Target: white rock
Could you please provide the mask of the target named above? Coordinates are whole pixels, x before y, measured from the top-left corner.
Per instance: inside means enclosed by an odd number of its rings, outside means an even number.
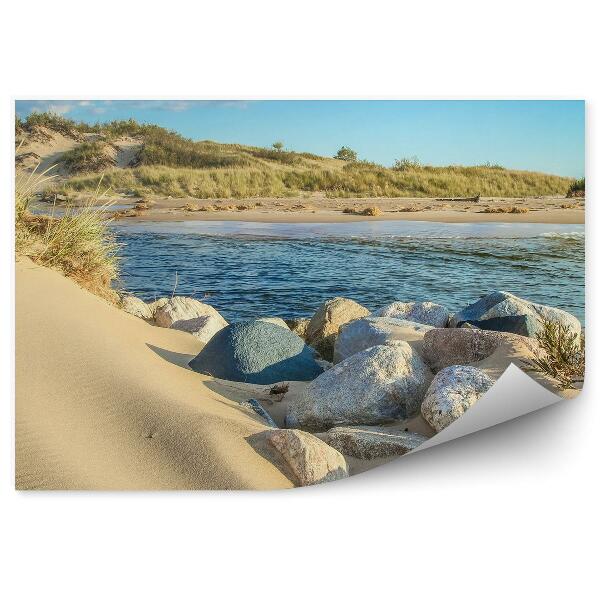
[[[289,406],[286,421],[288,426],[322,431],[336,425],[357,424],[378,424],[413,415],[419,411],[420,405],[432,377],[431,372],[419,355],[406,342],[398,341],[391,345],[374,346],[351,356],[320,375],[305,387]]]
[[[333,359],[334,363],[341,362],[350,356],[375,345],[383,345],[395,341],[404,341],[408,342],[421,341],[425,333],[433,328],[427,325],[395,318],[377,317],[368,317],[353,321],[341,327],[335,343]]]
[[[140,318],[147,320],[151,320],[153,317],[153,313],[151,307],[144,301],[132,295],[126,295],[121,298],[121,308],[126,312]]]
[[[424,324],[436,327],[446,327],[450,316],[449,311],[442,305],[430,302],[394,302],[375,311],[372,316],[397,318]]]
[[[169,327],[174,323],[178,321],[183,321],[203,316],[213,316],[218,319],[220,319],[223,326],[227,326],[227,323],[214,307],[189,297],[184,297],[176,296],[163,303],[161,298],[157,303],[154,313],[155,324],[162,327]]]
[[[344,455],[368,460],[390,456],[399,456],[411,451],[427,440],[425,436],[417,433],[391,430],[390,428],[363,425],[357,426],[335,427],[327,432],[327,443]]]
[[[202,342],[207,343],[215,334],[226,326],[226,322],[222,318],[211,315],[206,315],[194,318],[176,321],[172,324],[170,328],[188,332],[195,336]]]
[[[292,472],[298,484],[304,486],[336,480],[348,477],[349,473],[346,461],[342,454],[312,434],[300,430],[284,429],[272,429],[265,432],[266,439],[281,455],[285,462]]]
[[[446,368],[437,373],[430,386],[421,407],[421,412],[426,421],[437,431],[442,430],[465,413],[493,384],[493,380],[483,371],[475,367],[459,365],[455,365]]]

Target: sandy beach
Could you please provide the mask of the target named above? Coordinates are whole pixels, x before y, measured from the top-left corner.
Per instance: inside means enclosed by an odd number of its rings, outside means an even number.
[[[215,221],[241,221],[275,223],[341,223],[357,221],[383,221],[394,220],[460,223],[495,222],[566,224],[584,224],[585,199],[557,197],[531,198],[481,198],[480,203],[438,200],[434,198],[386,198],[330,199],[321,194],[306,199],[292,198],[271,198],[236,200],[206,200],[154,197],[149,199],[149,209],[136,210],[136,200],[121,196],[111,198],[111,202],[120,207],[119,219],[127,221],[171,221],[192,220]],[[359,210],[375,205],[383,212],[379,216],[368,216],[344,213],[345,208]],[[506,212],[515,208],[524,212]],[[485,212],[488,210],[497,210],[503,212]]]

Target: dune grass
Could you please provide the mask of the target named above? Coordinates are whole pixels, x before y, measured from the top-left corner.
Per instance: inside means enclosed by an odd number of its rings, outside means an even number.
[[[566,389],[583,382],[585,371],[585,340],[583,334],[579,335],[566,326],[558,322],[541,318],[541,330],[535,334],[540,346],[540,350],[528,365],[529,369],[547,374],[558,382],[561,389]]]
[[[16,251],[17,255],[28,256],[36,263],[59,271],[90,291],[112,302],[116,302],[119,296],[111,289],[111,284],[118,276],[118,246],[108,228],[108,221],[101,207],[93,206],[91,203],[76,209],[68,207],[62,216],[35,215],[29,211],[29,204],[33,195],[38,188],[51,177],[48,172],[37,174],[35,172],[30,175],[19,178],[16,183],[15,229]]]
[[[62,157],[62,162],[70,173],[100,172],[115,166],[115,161],[111,154],[110,148],[107,143],[95,141],[82,143],[71,150],[64,153]]]
[[[572,182],[568,189],[566,196],[569,197],[585,197],[585,178],[581,178],[576,180]]]
[[[515,197],[565,195],[570,183],[569,179],[557,176],[521,171],[502,170],[485,167],[423,167],[417,171],[396,171],[382,167],[342,169],[311,169],[254,167],[240,168],[211,168],[203,169],[179,168],[158,165],[138,167],[133,169],[114,169],[104,172],[107,183],[118,192],[136,191],[140,193],[178,197],[213,198],[246,198],[300,196],[306,192],[323,192],[328,198],[345,197],[441,197],[449,196],[464,197],[477,195],[499,197]],[[61,193],[90,191],[97,186],[99,175],[85,175],[71,178],[56,190]]]
[[[207,198],[228,198],[291,197],[318,192],[330,197],[458,197],[477,196],[513,197],[566,195],[574,179],[539,173],[505,169],[499,165],[457,166],[435,167],[421,164],[416,158],[398,160],[392,168],[364,161],[321,157],[314,154],[207,141],[194,141],[156,125],[141,124],[131,120],[92,124],[78,123],[49,113],[36,113],[15,125],[22,132],[30,131],[40,125],[67,135],[79,136],[93,133],[108,145],[123,136],[138,139],[141,146],[134,168],[105,170],[105,180],[116,192],[131,192],[178,197]],[[99,175],[77,175],[60,186],[60,192],[93,190],[97,186]]]

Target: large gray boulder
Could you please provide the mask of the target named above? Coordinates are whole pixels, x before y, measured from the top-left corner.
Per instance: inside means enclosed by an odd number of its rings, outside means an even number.
[[[218,331],[224,328],[227,324],[220,316],[210,315],[205,315],[196,318],[180,320],[173,323],[170,328],[187,332],[193,335],[206,344]]]
[[[425,360],[434,372],[438,371],[452,365],[462,365],[476,363],[490,357],[502,346],[520,346],[526,351],[533,353],[537,350],[537,341],[514,334],[490,331],[474,328],[462,328],[433,329],[425,333],[422,346],[422,354]],[[524,352],[515,352],[515,358],[520,354]]]
[[[341,479],[349,476],[347,462],[342,454],[312,434],[300,430],[284,429],[272,429],[264,433],[268,443],[277,450],[292,473],[296,483],[301,486],[311,485]]]
[[[305,387],[299,395],[289,405],[286,420],[288,426],[320,431],[339,425],[354,424],[380,424],[417,414],[432,377],[430,370],[421,358],[406,342],[398,341],[391,345],[375,346],[353,355],[326,371]]]
[[[186,297],[176,296],[165,301],[161,299],[155,302],[154,317],[156,325],[163,327],[171,327],[175,322],[188,320],[203,316],[212,316],[220,320],[223,326],[227,326],[227,321],[223,318],[215,308],[207,304],[192,298]]]
[[[340,327],[345,324],[356,319],[369,315],[370,311],[365,307],[350,299],[336,297],[325,302],[320,306],[308,324],[306,331],[306,340],[308,344],[316,348],[323,358],[329,361],[333,360],[333,350],[337,334]]]
[[[404,431],[398,431],[379,426],[360,426],[335,427],[329,430],[326,439],[327,443],[344,455],[367,460],[392,456],[400,456],[416,448],[428,439],[421,434]]]
[[[446,327],[450,316],[449,311],[442,305],[430,302],[395,302],[373,312],[373,316],[384,317],[391,317],[424,324],[436,327]]]
[[[126,295],[121,298],[120,307],[126,312],[142,319],[150,321],[153,317],[153,312],[151,307],[147,303],[133,295]]]
[[[350,356],[367,348],[378,345],[384,345],[393,341],[420,342],[426,332],[433,328],[419,323],[394,318],[376,317],[371,316],[353,321],[341,327],[335,342],[333,359],[334,363],[341,362]]]
[[[481,298],[477,301],[458,312],[451,318],[450,325],[455,327],[464,322],[469,322],[483,328],[519,333],[518,329],[523,329],[530,337],[534,337],[536,332],[540,330],[541,325],[540,318],[560,323],[568,327],[575,333],[581,334],[581,324],[575,316],[563,310],[527,301],[507,292],[496,291]],[[530,317],[530,322],[526,324],[510,319],[504,324],[498,320],[500,319],[517,316],[525,316]],[[489,324],[493,326],[485,327],[486,323],[489,319],[499,319]]]
[[[322,368],[316,361],[315,351],[306,345],[301,338],[287,329],[273,323],[261,321],[251,321],[232,324],[217,332],[200,352],[189,364],[194,371],[227,380],[259,384],[269,384],[285,381],[307,381],[315,378],[322,372]]]
[[[436,431],[440,431],[464,414],[493,384],[493,380],[482,370],[471,366],[454,365],[446,368],[437,373],[430,386],[421,406],[421,413],[425,419]]]

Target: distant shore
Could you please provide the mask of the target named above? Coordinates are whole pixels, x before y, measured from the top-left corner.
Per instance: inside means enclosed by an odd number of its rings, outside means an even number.
[[[119,197],[113,200],[122,209],[115,213],[120,222],[135,221],[236,221],[278,223],[341,223],[357,221],[387,221],[391,220],[460,223],[495,222],[518,223],[579,224],[585,223],[585,199],[556,197],[528,198],[481,198],[480,202],[446,201],[433,198],[383,198],[331,199],[323,197],[295,198],[275,198],[232,200],[207,200],[171,198],[154,198],[141,200]],[[365,208],[376,207],[376,216],[369,216],[360,214]],[[348,210],[354,210],[357,214],[348,214]]]

